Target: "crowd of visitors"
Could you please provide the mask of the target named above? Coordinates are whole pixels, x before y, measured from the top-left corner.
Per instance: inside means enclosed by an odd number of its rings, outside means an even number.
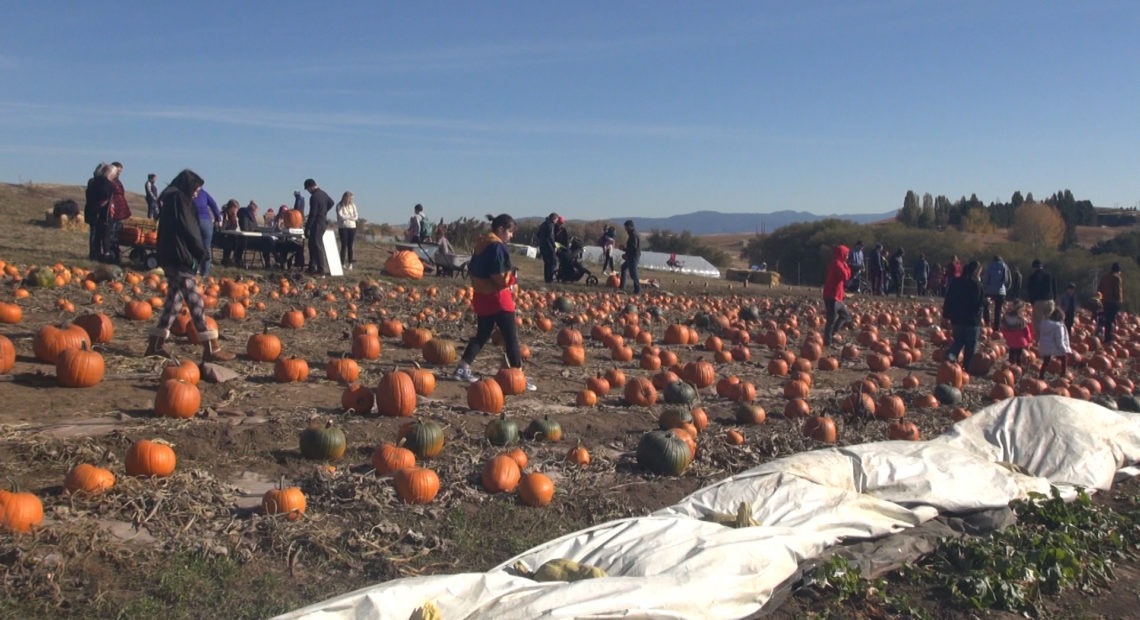
[[[931,292],[943,295],[942,318],[954,333],[947,358],[969,368],[985,326],[1002,335],[1007,345],[1010,363],[1022,364],[1025,350],[1035,343],[1044,361],[1040,373],[1042,377],[1055,357],[1063,376],[1067,368],[1067,357],[1072,351],[1068,337],[1080,308],[1076,283],[1069,283],[1060,297],[1055,279],[1039,259],[1032,260],[1030,275],[1023,280],[1020,270],[996,254],[984,268],[976,259],[963,264],[956,255],[940,269],[932,269],[924,253],[911,265],[916,295],[923,296]],[[867,292],[872,295],[900,294],[904,280],[902,247],[890,253],[879,243],[867,252],[862,241],[857,241],[850,249],[844,245],[836,245],[824,279],[823,298],[826,315],[824,342],[830,347],[835,332],[851,320],[843,302],[845,293]],[[1124,289],[1120,263],[1113,263],[1108,273],[1101,277],[1091,303],[1096,335],[1105,346],[1115,340],[1115,323],[1124,300]]]

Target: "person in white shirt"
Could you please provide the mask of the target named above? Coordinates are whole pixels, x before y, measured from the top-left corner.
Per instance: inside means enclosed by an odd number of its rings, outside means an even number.
[[[335,209],[337,218],[340,243],[340,259],[346,270],[354,270],[354,254],[353,250],[358,216],[357,208],[354,202],[354,195],[350,192],[345,192]]]
[[[1040,323],[1040,332],[1038,338],[1039,352],[1042,357],[1042,363],[1038,379],[1043,379],[1052,358],[1057,357],[1060,361],[1060,372],[1058,376],[1064,377],[1067,373],[1068,361],[1068,355],[1072,353],[1068,332],[1064,324],[1065,317],[1064,312],[1059,309],[1054,309],[1051,314]]]

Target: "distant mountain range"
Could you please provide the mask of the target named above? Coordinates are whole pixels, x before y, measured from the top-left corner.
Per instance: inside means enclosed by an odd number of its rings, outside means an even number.
[[[859,214],[822,215],[799,211],[784,210],[768,213],[726,213],[715,211],[701,211],[664,217],[620,217],[607,219],[619,223],[629,219],[633,219],[639,231],[646,232],[656,229],[670,231],[676,233],[687,231],[694,235],[702,235],[726,233],[745,233],[770,232],[790,224],[815,221],[832,218],[841,219],[863,224],[894,218],[898,210],[879,213]]]

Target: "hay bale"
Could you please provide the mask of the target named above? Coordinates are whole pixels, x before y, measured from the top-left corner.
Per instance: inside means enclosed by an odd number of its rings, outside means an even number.
[[[45,212],[45,223],[48,227],[60,229],[68,229],[81,226],[85,223],[82,214],[72,217],[65,214],[56,214],[50,209]]]
[[[725,278],[730,281],[741,282],[746,282],[749,278],[750,270],[730,268],[725,271]]]
[[[774,287],[780,285],[780,274],[773,271],[750,271],[748,278],[750,282]]]

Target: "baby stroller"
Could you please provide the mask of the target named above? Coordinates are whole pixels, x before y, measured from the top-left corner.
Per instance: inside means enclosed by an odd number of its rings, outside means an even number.
[[[598,278],[591,273],[582,263],[583,243],[576,238],[571,240],[570,245],[558,248],[556,255],[558,262],[558,268],[555,275],[557,281],[566,283],[577,282],[585,276],[587,285],[598,285]]]

